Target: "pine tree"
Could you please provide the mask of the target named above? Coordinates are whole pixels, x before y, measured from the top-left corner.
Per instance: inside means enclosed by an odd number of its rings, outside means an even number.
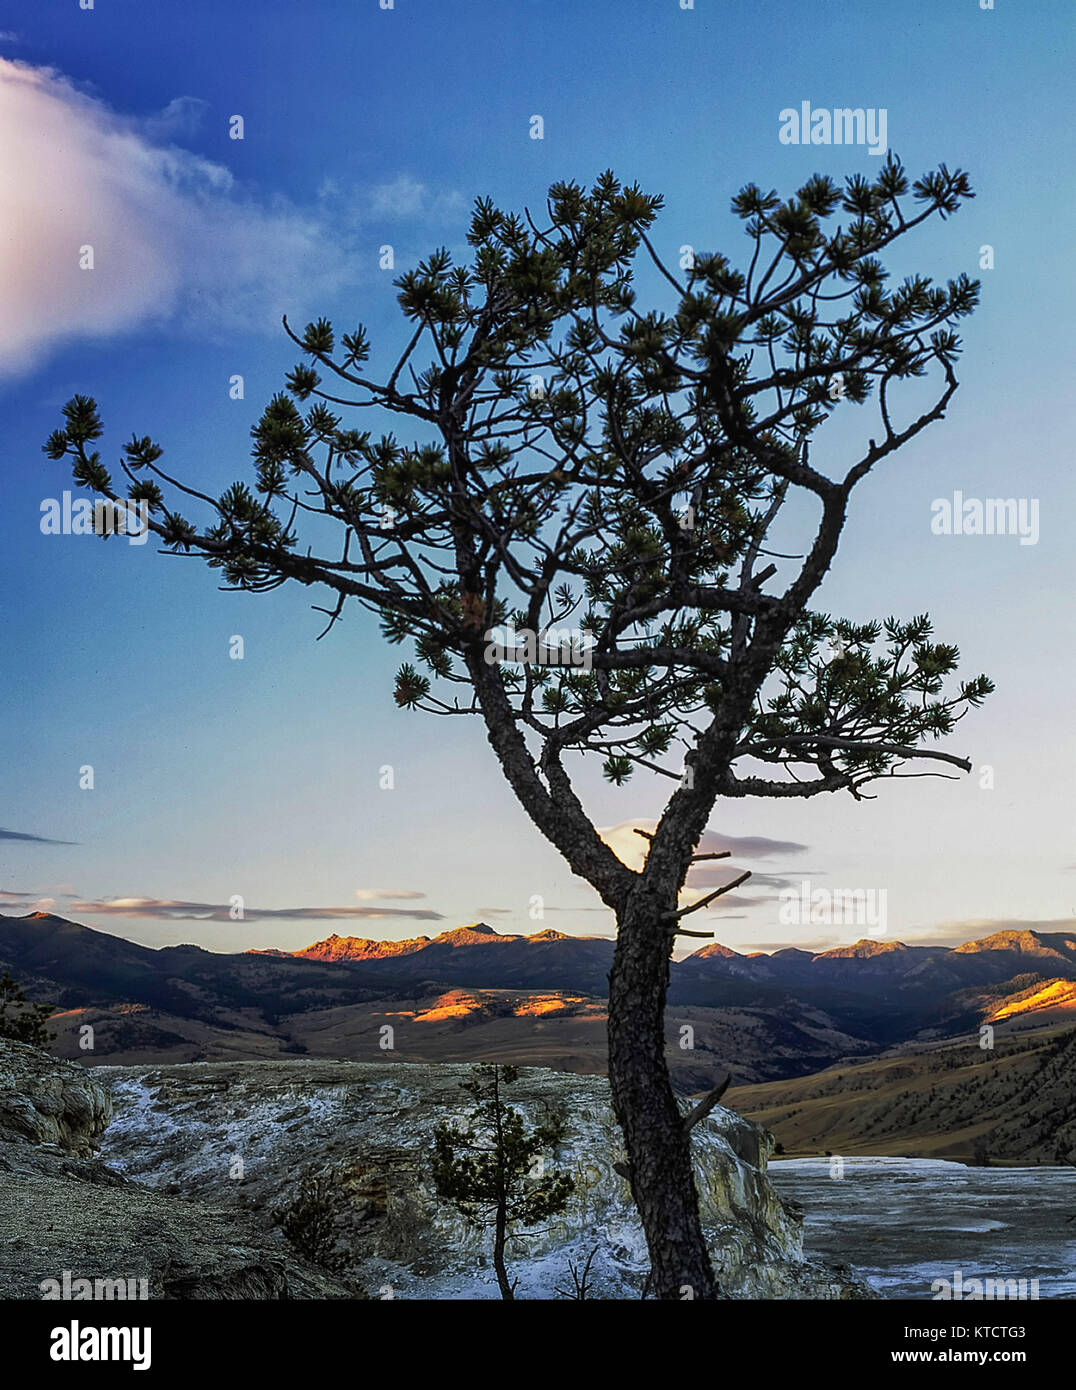
[[[45,1023],[54,1010],[50,1004],[28,1002],[24,991],[6,969],[0,976],[0,1037],[43,1048],[56,1036],[45,1028]]]
[[[130,500],[147,503],[151,528],[169,550],[200,555],[232,586],[256,593],[290,582],[328,592],[326,632],[354,605],[378,612],[386,641],[414,646],[395,679],[400,707],[481,719],[500,767],[529,818],[616,915],[617,941],[609,988],[609,1078],[659,1298],[711,1298],[719,1293],[701,1228],[689,1140],[664,1060],[664,1010],[672,948],[686,916],[741,882],[745,874],[686,908],[678,900],[717,798],[800,797],[862,789],[918,761],[970,771],[970,760],[935,746],[993,687],[984,675],[954,685],[958,648],[935,640],[929,617],[853,622],[811,610],[811,600],[835,558],[856,485],[943,416],[957,388],[958,322],[975,308],[980,286],[963,273],[942,286],[917,273],[892,286],[882,257],[931,219],[950,217],[972,194],[966,174],[941,166],[912,185],[891,155],[873,180],[814,175],[788,199],[749,183],[732,202],[749,238],[745,272],[721,254],[691,254],[679,274],[661,260],[649,235],[663,201],[604,173],[589,191],[572,182],[552,186],[541,223],[477,199],[470,227],[471,265],[440,249],[395,281],[407,326],[380,379],[366,368],[374,350],[362,325],[342,336],[323,318],[290,335],[304,355],[253,428],[254,487],[238,481],[216,499],[171,477],[151,436],[131,436],[120,459]],[[578,765],[597,758],[608,781],[623,786],[639,768],[673,783],[641,870],[629,869],[603,840],[579,796]],[[44,450],[71,463],[76,483],[119,497],[96,445],[104,430],[93,398],[77,395]],[[636,305],[635,259],[653,262],[665,301],[645,311]],[[836,413],[850,425],[819,459],[819,432]],[[210,511],[200,526],[178,512],[177,494]],[[907,382],[915,382],[910,419],[898,412]],[[411,434],[375,433],[378,417]],[[806,530],[798,545],[773,532]],[[325,549],[331,524],[340,546]]]
[[[494,1230],[493,1261],[502,1298],[512,1301],[517,1281],[509,1278],[505,1260],[507,1241],[523,1238],[525,1229],[563,1211],[574,1189],[573,1178],[556,1170],[545,1172],[544,1155],[556,1149],[566,1134],[563,1118],[554,1114],[529,1130],[522,1116],[503,1099],[502,1089],[518,1080],[517,1067],[495,1065],[478,1068],[479,1075],[461,1086],[476,1102],[466,1125],[438,1125],[434,1134],[433,1178],[438,1195],[452,1202],[467,1219]]]
[[[318,1172],[311,1170],[302,1176],[297,1190],[287,1203],[275,1214],[275,1222],[279,1225],[290,1244],[306,1258],[333,1272],[340,1272],[350,1263],[348,1253],[339,1246],[338,1220],[341,1208],[340,1173],[336,1170]]]

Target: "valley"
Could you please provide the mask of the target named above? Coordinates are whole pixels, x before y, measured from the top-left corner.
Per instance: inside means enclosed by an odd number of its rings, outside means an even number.
[[[671,964],[665,1053],[677,1091],[686,1096],[707,1090],[731,1074],[728,1104],[770,1129],[786,1156],[839,1154],[1054,1164],[1076,1161],[1076,940],[1066,933],[1004,932],[951,949],[871,940],[817,954],[793,949],[744,955],[715,943]],[[224,954],[189,945],[150,949],[50,914],[0,918],[0,960],[35,999],[56,1005],[49,1024],[57,1056],[91,1067],[287,1059],[292,1056],[385,1064],[506,1062],[586,1076],[606,1073],[606,982],[613,942],[545,930],[526,937],[502,934],[482,923],[397,943],[334,935],[291,954],[275,950]]]

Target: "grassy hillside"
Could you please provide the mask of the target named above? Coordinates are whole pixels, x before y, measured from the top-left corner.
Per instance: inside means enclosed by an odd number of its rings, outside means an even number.
[[[1031,1029],[996,1028],[993,1050],[980,1049],[977,1033],[968,1039],[899,1048],[872,1060],[832,1068],[800,1078],[732,1088],[725,1099],[730,1106],[770,1128],[788,1156],[824,1153],[910,1157],[943,1157],[972,1162],[983,1151],[991,1161],[1029,1163],[1076,1162],[1076,1029],[1068,1025]]]

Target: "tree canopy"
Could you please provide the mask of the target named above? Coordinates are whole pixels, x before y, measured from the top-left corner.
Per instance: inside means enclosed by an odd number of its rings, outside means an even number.
[[[446,715],[483,714],[501,731],[493,741],[516,789],[548,823],[552,791],[564,816],[572,806],[566,756],[596,753],[609,780],[623,784],[640,765],[680,781],[740,688],[754,686],[714,787],[717,794],[798,796],[863,786],[913,756],[962,761],[918,744],[939,739],[992,688],[982,675],[946,690],[958,649],[933,640],[929,619],[836,622],[806,607],[832,560],[854,484],[943,413],[955,388],[956,323],[976,306],[979,285],[962,274],[940,286],[917,274],[892,287],[879,253],[930,217],[952,214],[971,193],[966,175],[942,167],[912,185],[892,155],[874,181],[813,176],[788,201],[750,184],[733,199],[751,246],[746,274],[719,254],[696,254],[678,277],[657,256],[649,234],[663,201],[604,173],[589,192],[572,182],[550,188],[544,226],[477,199],[468,235],[474,261],[461,267],[441,248],[395,282],[411,336],[382,383],[366,373],[372,347],[363,326],[340,336],[324,318],[291,335],[305,355],[252,429],[254,476],[214,498],[167,476],[152,438],[133,436],[121,458],[131,501],[149,504],[152,528],[170,549],[200,552],[231,587],[257,591],[291,580],[332,590],[331,627],[350,599],[378,613],[386,639],[414,647],[396,676],[397,703]],[[93,445],[103,432],[95,402],[76,396],[45,447],[52,458],[71,457],[75,480],[114,498],[112,477]],[[831,415],[875,400],[881,428],[850,466],[824,472],[811,451]],[[768,534],[796,490],[816,499],[818,527],[786,584],[771,586],[787,565],[766,563]],[[894,385],[939,372],[937,400],[906,423],[894,422]],[[637,308],[633,262],[641,251],[658,266],[672,301],[669,310]],[[389,411],[413,437],[344,426],[343,410]],[[198,527],[166,503],[161,484],[216,515]],[[538,659],[516,661],[511,631],[529,633]],[[315,516],[339,523],[336,554],[323,547]],[[733,764],[749,757],[758,769],[741,777]],[[300,543],[307,521],[320,546]],[[538,742],[534,767],[523,748]]]
[[[659,1297],[713,1297],[716,1287],[698,1217],[687,1134],[663,1059],[668,961],[679,927],[678,897],[717,797],[852,795],[919,762],[971,770],[968,759],[938,745],[993,688],[986,675],[957,680],[958,647],[935,639],[928,616],[850,621],[813,610],[812,601],[835,557],[856,484],[944,415],[957,388],[958,326],[977,304],[980,285],[962,272],[941,285],[921,273],[892,282],[887,253],[931,219],[948,219],[973,194],[966,174],[942,165],[913,183],[891,153],[874,178],[813,176],[787,198],[749,183],[732,201],[748,240],[743,270],[719,252],[688,253],[671,269],[650,237],[663,200],[604,172],[589,190],[574,182],[554,183],[539,218],[475,201],[465,265],[441,247],[395,281],[405,328],[379,372],[365,327],[340,334],[326,318],[287,332],[303,356],[252,428],[253,477],[214,496],[165,472],[159,443],[135,433],[119,459],[128,500],[149,508],[149,525],[167,549],[202,556],[228,586],[257,593],[292,581],[326,594],[324,636],[354,605],[374,612],[389,643],[410,645],[393,688],[398,705],[451,717],[479,715],[505,776],[532,821],[616,913],[619,934],[610,979],[610,1077]],[[590,758],[618,785],[641,767],[674,783],[640,871],[631,870],[602,839],[577,790],[578,761]],[[76,482],[120,500],[97,444],[104,428],[94,399],[76,395],[44,449],[71,464]],[[653,308],[637,303],[637,263],[656,285]],[[834,416],[850,426],[826,435]]]

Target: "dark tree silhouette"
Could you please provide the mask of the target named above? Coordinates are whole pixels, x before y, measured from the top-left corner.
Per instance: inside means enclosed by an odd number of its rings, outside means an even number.
[[[941,167],[910,186],[900,162],[888,156],[875,181],[814,175],[787,201],[749,184],[733,200],[749,239],[745,273],[718,254],[696,255],[679,275],[660,260],[648,234],[663,202],[604,173],[589,192],[572,182],[552,186],[540,224],[478,199],[469,230],[474,263],[458,267],[442,249],[396,280],[408,332],[384,378],[367,374],[371,346],[362,326],[339,338],[325,319],[290,334],[305,355],[253,428],[254,489],[239,481],[218,499],[170,477],[150,436],[132,436],[121,457],[129,498],[150,507],[150,526],[170,550],[200,554],[232,586],[256,592],[289,582],[329,591],[327,632],[353,603],[379,613],[387,641],[414,643],[415,661],[400,666],[394,698],[403,707],[482,719],[498,762],[527,815],[616,914],[617,942],[608,998],[611,1089],[659,1298],[717,1293],[698,1213],[689,1142],[664,1061],[664,1012],[670,954],[688,908],[678,899],[717,797],[851,795],[919,759],[970,770],[970,762],[932,745],[993,688],[984,676],[950,687],[958,649],[935,641],[927,617],[852,624],[808,607],[835,556],[855,485],[944,414],[956,388],[957,322],[976,306],[979,285],[962,274],[942,287],[917,274],[892,287],[880,256],[932,218],[946,218],[972,195],[966,175]],[[591,754],[618,786],[641,767],[674,783],[641,871],[630,870],[596,832],[572,773]],[[120,500],[95,444],[104,430],[93,399],[76,395],[44,448],[52,459],[71,459],[76,482]],[[667,308],[637,309],[632,264],[644,256]],[[838,411],[864,436],[859,447],[820,444],[819,429]],[[359,424],[393,416],[414,441],[343,424],[352,409]],[[177,491],[212,515],[201,529],[174,510]],[[899,386],[915,378],[916,412],[897,418]]]
[[[493,1262],[503,1300],[513,1300],[516,1281],[509,1278],[505,1258],[507,1241],[523,1236],[525,1229],[563,1210],[575,1186],[570,1175],[544,1171],[544,1154],[555,1150],[565,1135],[564,1119],[554,1115],[529,1130],[521,1115],[503,1099],[502,1089],[518,1080],[518,1069],[513,1066],[480,1066],[476,1078],[460,1085],[476,1102],[467,1125],[437,1125],[434,1134],[433,1177],[438,1194],[452,1202],[469,1220],[494,1228]]]
[[[0,1037],[44,1048],[56,1036],[47,1030],[45,1023],[54,1010],[50,1004],[28,1002],[24,991],[6,969],[0,975]]]
[[[338,1221],[343,1203],[340,1173],[337,1169],[319,1172],[311,1170],[302,1176],[295,1192],[274,1215],[275,1224],[279,1225],[290,1244],[307,1259],[335,1273],[344,1270],[350,1262],[350,1256],[340,1247]]]

